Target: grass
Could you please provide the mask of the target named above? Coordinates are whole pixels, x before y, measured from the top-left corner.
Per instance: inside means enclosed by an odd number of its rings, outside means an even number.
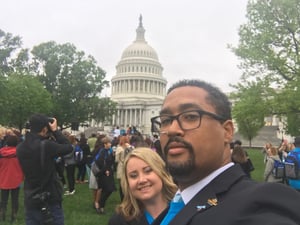
[[[63,196],[63,206],[65,217],[65,225],[106,225],[111,215],[113,214],[115,206],[120,202],[119,193],[118,191],[114,192],[107,201],[105,209],[107,214],[103,215],[96,214],[95,209],[93,209],[92,196],[92,191],[88,188],[88,184],[76,184],[76,193],[71,196]],[[263,179],[264,164],[263,161],[263,155],[260,150],[246,149],[254,165],[255,169],[251,174],[253,179],[257,181],[262,181]],[[18,216],[17,221],[13,224],[18,225],[25,225],[24,217],[23,196],[23,188],[20,191],[20,196],[19,200],[20,204]],[[10,206],[8,206],[7,218],[7,222],[0,222],[1,225],[10,225],[9,218],[10,220]]]
[[[251,172],[251,175],[252,179],[257,181],[262,182],[263,180],[263,175],[265,167],[265,165],[263,161],[263,155],[261,151],[256,149],[246,149],[249,156],[254,166],[255,170]]]
[[[92,194],[92,190],[89,189],[88,184],[76,184],[75,188],[77,192],[73,195],[67,196],[63,196],[63,206],[65,218],[65,225],[106,225],[111,215],[113,214],[115,206],[120,203],[120,199],[118,190],[114,192],[107,201],[105,209],[107,214],[103,215],[98,215],[93,207]],[[23,194],[23,189],[21,189],[19,199],[19,210],[17,220],[13,225],[24,225],[25,223],[24,217]],[[9,203],[6,215],[6,221],[4,222],[0,221],[0,225],[11,225],[10,220],[10,205]]]

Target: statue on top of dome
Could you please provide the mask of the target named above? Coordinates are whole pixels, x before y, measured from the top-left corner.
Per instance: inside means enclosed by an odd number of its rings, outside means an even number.
[[[142,15],[140,13],[139,22],[140,24],[138,25],[142,26]]]

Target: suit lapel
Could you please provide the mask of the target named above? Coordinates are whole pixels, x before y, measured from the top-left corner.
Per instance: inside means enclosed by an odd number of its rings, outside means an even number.
[[[205,187],[194,196],[188,203],[174,218],[168,225],[179,225],[177,224],[183,225],[188,224],[192,217],[198,213],[201,213],[212,208],[216,206],[220,200],[218,199],[218,195],[225,192],[237,181],[244,176],[244,175],[240,167],[233,166],[228,169],[222,173],[213,180]]]
[[[194,197],[174,218],[170,223],[169,225],[176,225],[180,224],[181,225],[188,224],[188,223],[193,216],[199,212],[204,211],[210,208],[210,207],[207,203],[208,199],[216,199],[216,195],[215,194],[211,189],[207,188],[206,189],[201,191],[201,195],[199,192],[196,196],[198,197]]]

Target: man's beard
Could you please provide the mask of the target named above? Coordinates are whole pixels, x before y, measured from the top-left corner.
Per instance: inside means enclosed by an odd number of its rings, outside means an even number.
[[[189,174],[194,170],[195,166],[194,156],[193,158],[191,155],[191,158],[184,162],[168,162],[167,160],[167,166],[170,173],[175,179],[175,180],[186,177]]]
[[[170,173],[174,178],[175,180],[184,178],[185,177],[189,174],[192,173],[195,168],[195,157],[194,153],[193,148],[191,145],[180,138],[178,137],[171,137],[165,147],[164,150],[166,158],[166,164],[168,169]],[[184,144],[184,147],[188,150],[189,154],[189,159],[183,162],[169,162],[168,159],[168,145],[172,142],[176,142]]]

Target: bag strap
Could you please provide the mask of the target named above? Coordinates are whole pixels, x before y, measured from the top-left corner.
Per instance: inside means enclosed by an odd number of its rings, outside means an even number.
[[[41,167],[42,180],[40,188],[41,188],[41,192],[42,190],[43,192],[46,185],[46,181],[45,177],[47,176],[44,176],[45,172],[45,141],[41,141],[40,143],[41,153],[40,163]]]

